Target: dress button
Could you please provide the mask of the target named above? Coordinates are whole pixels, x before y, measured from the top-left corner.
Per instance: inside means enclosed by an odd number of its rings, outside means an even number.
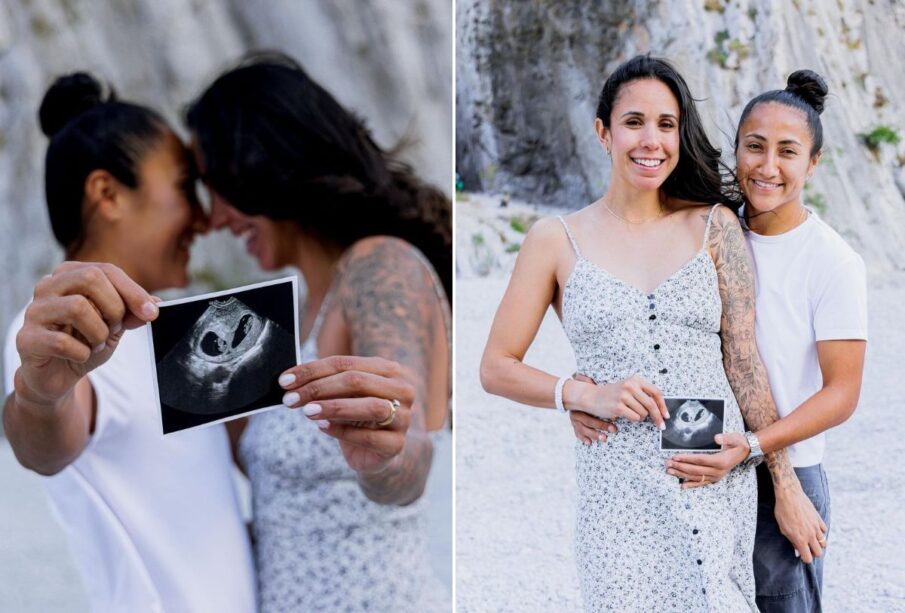
[[[697,535],[699,531],[698,529],[693,529],[692,533],[695,535]]]
[[[697,562],[698,565],[702,565],[702,560],[698,559]]]
[[[658,350],[660,349],[660,345],[659,344],[655,344],[653,347],[654,350]]]
[[[651,314],[648,319],[652,321],[656,319],[656,315],[655,314]]]
[[[706,594],[706,588],[702,588],[702,593],[705,594]]]
[[[659,371],[661,375],[662,374],[667,374],[668,370],[665,368],[664,368]]]

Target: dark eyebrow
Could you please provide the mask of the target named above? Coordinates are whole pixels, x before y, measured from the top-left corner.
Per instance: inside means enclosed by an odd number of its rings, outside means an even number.
[[[644,114],[639,111],[629,111],[622,114],[619,118],[623,118],[627,116],[635,116],[643,118]],[[667,118],[671,118],[678,122],[678,119],[675,115],[667,113],[662,113],[659,117],[660,119]]]
[[[756,133],[750,133],[744,136],[747,138],[753,138],[760,141],[766,142],[767,140],[765,137]],[[792,144],[800,146],[803,144],[794,139],[787,139],[779,142],[780,145],[785,145]]]

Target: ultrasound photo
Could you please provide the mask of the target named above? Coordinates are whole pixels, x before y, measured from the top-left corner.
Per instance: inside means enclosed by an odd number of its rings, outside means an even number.
[[[224,421],[279,406],[284,392],[278,384],[279,374],[299,363],[297,283],[295,277],[282,279],[194,297],[162,302],[158,318],[149,324],[158,402],[160,409],[163,434]]]
[[[713,438],[724,431],[724,399],[664,398],[670,417],[665,423],[665,428],[661,433],[661,450],[699,451],[706,452],[719,451],[720,447]]]

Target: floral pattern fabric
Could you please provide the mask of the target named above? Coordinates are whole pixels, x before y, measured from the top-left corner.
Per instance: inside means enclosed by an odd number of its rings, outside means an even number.
[[[576,558],[586,611],[709,611],[718,613],[755,610],[752,556],[756,519],[756,486],[754,470],[742,464],[717,483],[683,491],[677,478],[666,473],[665,460],[675,453],[659,451],[659,432],[650,420],[638,423],[618,419],[619,432],[589,446],[576,441],[577,503]],[[584,258],[565,221],[559,217],[577,255],[576,264],[563,290],[563,326],[577,357],[578,372],[606,385],[638,374],[654,384],[668,397],[723,398],[725,432],[744,432],[743,420],[723,368],[720,335],[721,301],[718,290],[716,269],[706,246],[652,292],[643,292]]]

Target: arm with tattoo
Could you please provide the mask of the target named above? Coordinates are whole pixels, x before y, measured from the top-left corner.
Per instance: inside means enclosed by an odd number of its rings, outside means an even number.
[[[726,373],[748,427],[755,431],[763,429],[779,419],[769,385],[766,370],[758,353],[755,337],[755,278],[739,220],[726,207],[719,207],[714,212],[708,239],[718,276],[718,285],[722,303],[721,333],[723,360]],[[777,492],[800,486],[784,448],[766,455],[765,459]]]
[[[378,471],[370,473],[358,472],[361,489],[369,499],[384,504],[405,505],[417,500],[423,492],[432,461],[432,445],[425,426],[425,415],[431,369],[430,362],[437,320],[442,314],[432,275],[413,248],[400,240],[381,237],[365,240],[355,245],[341,265],[337,296],[343,317],[349,329],[352,353],[361,356],[377,356],[400,363],[406,380],[415,387],[415,399],[412,405],[411,419],[402,450],[392,461]]]

